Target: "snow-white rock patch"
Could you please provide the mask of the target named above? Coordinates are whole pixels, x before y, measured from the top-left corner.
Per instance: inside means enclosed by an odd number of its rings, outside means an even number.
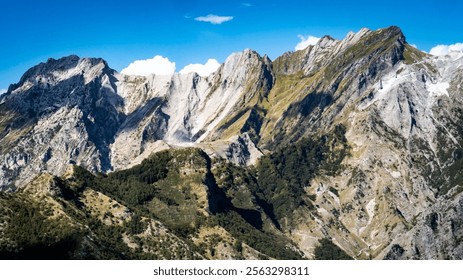
[[[445,95],[449,95],[447,90],[449,87],[449,83],[447,82],[438,82],[436,83],[428,83],[427,86],[429,92],[433,97]]]
[[[401,173],[397,171],[391,171],[390,174],[393,178],[397,178],[401,177]]]
[[[365,207],[365,209],[369,217],[367,224],[363,227],[359,229],[359,234],[362,234],[366,228],[370,225],[374,217],[375,213],[375,207],[376,205],[375,198],[374,198],[368,202]]]

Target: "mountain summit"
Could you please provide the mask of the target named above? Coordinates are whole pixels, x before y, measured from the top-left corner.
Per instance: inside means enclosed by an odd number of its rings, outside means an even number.
[[[76,252],[90,254],[89,248],[100,248],[93,258],[104,258],[104,248],[86,238],[99,236],[97,227],[90,233],[81,231],[79,217],[70,215],[68,208],[122,231],[124,242],[117,244],[131,256],[137,250],[152,254],[154,247],[141,247],[134,241],[164,231],[171,245],[178,249],[186,243],[189,251],[172,257],[199,258],[254,258],[260,256],[274,258],[321,258],[324,247],[334,249],[341,256],[362,259],[463,259],[463,246],[459,240],[463,237],[463,176],[461,171],[463,135],[463,55],[457,54],[437,57],[424,53],[408,44],[400,28],[394,26],[374,31],[365,28],[339,41],[326,35],[314,45],[298,51],[285,53],[273,61],[249,49],[230,55],[217,71],[205,78],[194,73],[144,77],[120,74],[110,68],[104,60],[70,56],[56,60],[51,59],[32,68],[0,98],[0,187],[5,191],[17,191],[3,201],[36,201],[38,191],[50,205],[37,207],[53,208],[57,214],[67,217],[66,227],[78,231],[86,240]],[[297,248],[278,255],[265,249],[261,242],[275,242],[285,248]],[[150,234],[124,232],[123,226],[132,219],[141,223],[132,225]],[[110,198],[115,201],[121,211],[111,210],[106,216],[89,209],[107,209]],[[191,224],[176,224],[169,216],[194,215]],[[213,254],[224,243],[233,248],[226,257]],[[238,224],[256,236],[257,240],[233,230]],[[218,243],[198,241],[213,233],[220,237]],[[207,252],[194,246],[209,246]]]

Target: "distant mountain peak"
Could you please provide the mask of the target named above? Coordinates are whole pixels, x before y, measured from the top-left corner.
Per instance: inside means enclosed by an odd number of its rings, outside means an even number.
[[[110,69],[106,61],[100,58],[81,58],[76,55],[71,55],[56,59],[50,58],[45,62],[32,67],[24,73],[19,82],[10,86],[8,92],[12,92],[28,83],[32,84],[36,84],[39,82],[44,82],[50,84],[56,83],[60,81],[65,80],[72,76],[79,75],[84,75],[86,80],[87,81],[92,80],[97,75],[99,75],[104,72],[111,73],[115,70]]]

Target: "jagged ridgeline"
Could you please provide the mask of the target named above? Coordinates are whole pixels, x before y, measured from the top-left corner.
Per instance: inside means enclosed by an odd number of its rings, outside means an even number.
[[[335,258],[374,259],[463,259],[463,174],[461,170],[463,155],[463,56],[461,52],[452,52],[445,56],[431,56],[409,45],[398,26],[374,31],[363,29],[340,40],[327,36],[303,50],[285,53],[273,61],[251,50],[233,54],[211,75],[203,77],[194,73],[147,77],[123,75],[111,69],[104,60],[73,56],[49,60],[30,69],[0,97],[0,252],[1,258],[152,259],[330,259]]]

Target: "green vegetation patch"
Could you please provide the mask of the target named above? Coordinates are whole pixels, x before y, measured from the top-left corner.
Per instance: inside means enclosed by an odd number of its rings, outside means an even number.
[[[349,149],[345,135],[345,127],[341,125],[337,125],[333,133],[314,138],[303,139],[295,144],[279,149],[273,153],[262,157],[256,168],[257,180],[256,189],[252,190],[256,193],[256,195],[272,206],[275,216],[280,221],[286,217],[291,216],[293,211],[300,207],[305,207],[310,210],[313,209],[312,203],[305,194],[304,188],[309,186],[311,180],[317,175],[335,175],[341,168],[341,163],[345,157],[349,154]]]
[[[324,238],[319,241],[320,245],[316,247],[314,253],[316,261],[317,260],[352,260],[352,257],[351,257],[345,252],[333,243],[330,239],[326,238]]]
[[[53,214],[53,209],[39,205],[37,202],[29,200],[15,194],[8,197],[2,194],[0,210],[0,224],[3,225],[0,235],[0,259],[66,259],[72,257],[72,252],[76,249],[85,231],[63,219],[48,218]]]

